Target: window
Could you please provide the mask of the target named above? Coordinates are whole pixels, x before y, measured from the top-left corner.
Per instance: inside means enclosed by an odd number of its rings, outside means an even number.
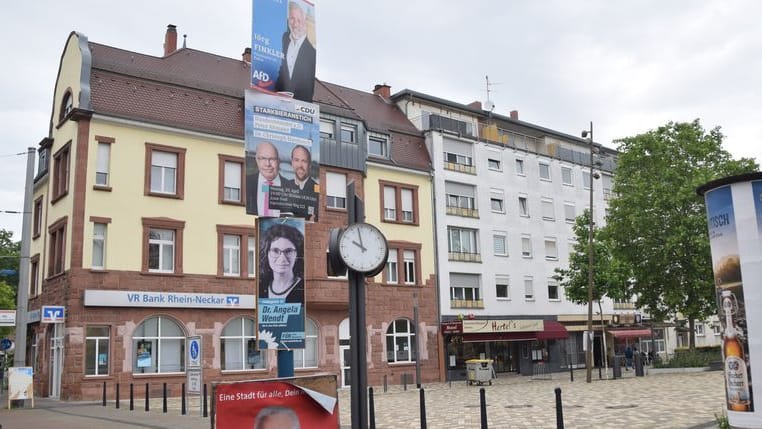
[[[255,255],[257,244],[256,240],[254,236],[250,235],[247,239],[248,244],[247,257],[247,272],[249,277],[255,277]]]
[[[243,276],[250,277],[254,277],[254,252],[256,247],[256,243],[254,239],[255,232],[254,228],[250,228],[238,226],[217,225],[218,243],[218,268],[217,276],[238,277]],[[247,247],[242,246],[245,242]]]
[[[478,217],[478,211],[475,207],[475,188],[473,185],[469,185],[452,182],[445,182],[446,204],[447,214],[469,217]]]
[[[368,154],[381,157],[389,157],[388,139],[387,137],[375,135],[369,135],[368,140]]]
[[[242,158],[234,157],[223,155],[219,155],[219,170],[220,178],[219,203],[239,205],[243,205],[245,192],[243,188],[245,181],[244,172],[245,174],[244,161]]]
[[[494,232],[493,235],[493,251],[494,255],[499,256],[508,256],[508,251],[506,241],[506,234],[502,232]]]
[[[54,156],[54,163],[52,195],[51,203],[54,203],[60,199],[68,193],[70,165],[70,150],[71,142],[67,142]]]
[[[42,210],[43,196],[39,196],[34,202],[33,217],[33,240],[39,237],[41,233],[42,229],[42,223],[43,217]]]
[[[444,152],[445,162],[452,164],[456,164],[466,166],[472,166],[472,157],[470,156],[462,155],[455,153]]]
[[[555,215],[553,201],[552,199],[544,198],[541,201],[542,210],[542,214],[543,220],[550,221],[555,221]]]
[[[420,255],[421,245],[417,243],[413,243],[405,241],[389,241],[389,252],[385,269],[384,268],[382,282],[390,284],[418,285],[418,281],[421,277],[420,266]]]
[[[478,253],[477,244],[477,230],[450,226],[448,229],[448,238],[449,252],[454,253],[466,253],[471,254]]]
[[[473,144],[454,140],[445,139],[443,145],[444,167],[449,170],[474,174],[476,173],[473,163],[473,152],[474,148]]]
[[[496,291],[496,298],[501,299],[510,299],[510,289],[509,276],[505,275],[496,275],[495,279]]]
[[[106,239],[107,223],[94,223],[93,226],[92,253],[92,269],[104,269],[105,267]]]
[[[494,190],[490,190],[490,199],[491,211],[499,213],[505,213],[504,200],[504,193],[502,190],[498,190],[492,189]]]
[[[533,301],[534,299],[533,282],[533,278],[531,277],[525,277],[524,280],[524,297],[526,301]]]
[[[257,369],[265,369],[267,361],[267,350],[257,350],[256,343],[256,338],[255,321],[251,319],[243,317],[233,319],[227,323],[223,329],[220,339],[221,346],[220,351],[223,371],[237,371]]]
[[[555,238],[545,238],[544,242],[545,252],[545,260],[558,260],[557,242]]]
[[[321,119],[320,122],[320,135],[321,139],[334,139],[335,131],[335,122],[331,120],[327,120]]]
[[[450,273],[451,308],[481,308],[483,304],[481,297],[479,284],[480,280],[479,275],[475,274],[455,273]]]
[[[305,349],[293,349],[294,363],[294,369],[318,368],[318,329],[316,324],[311,318],[305,318]]]
[[[48,171],[49,165],[49,156],[52,145],[53,139],[47,138],[43,139],[38,150],[38,156],[37,177],[41,177],[45,175]]]
[[[562,166],[561,168],[562,178],[562,184],[571,186],[573,185],[572,176],[572,171],[571,167]]]
[[[40,272],[39,270],[40,266],[39,264],[40,256],[39,252],[30,258],[30,297],[34,297],[40,292],[39,287],[39,276]]]
[[[346,175],[338,173],[326,172],[326,208],[346,209]]]
[[[241,242],[241,237],[237,235],[223,234],[223,276],[236,276],[240,275],[240,264]]]
[[[178,324],[168,317],[156,316],[143,321],[135,330],[132,337],[133,355],[133,373],[141,374],[148,373],[177,373],[185,371],[184,353],[186,336],[184,332]]]
[[[554,279],[548,279],[548,299],[551,301],[560,301],[559,292],[559,286],[558,282]]]
[[[695,325],[695,330],[696,336],[705,336],[704,322],[696,322]]]
[[[145,272],[182,274],[183,233],[185,222],[166,218],[143,218],[143,254],[142,271]]]
[[[85,375],[92,376],[109,375],[109,352],[110,330],[109,326],[86,326],[86,338]]]
[[[357,143],[357,127],[354,125],[342,123],[341,126],[341,142],[348,143]]]
[[[591,183],[591,177],[589,172],[583,172],[583,188],[586,189],[590,189]]]
[[[502,169],[501,163],[500,159],[488,158],[488,167],[490,170],[499,171]]]
[[[525,217],[529,217],[528,204],[527,197],[525,196],[518,196],[519,215]]]
[[[48,276],[49,277],[63,273],[65,268],[65,249],[67,218],[63,217],[48,227],[49,239]]]
[[[417,358],[416,354],[417,348],[415,343],[416,339],[415,334],[415,327],[406,319],[397,319],[387,328],[386,335],[386,342],[387,362],[391,363],[408,362],[414,362]]]
[[[383,208],[382,219],[387,222],[418,224],[418,220],[417,216],[418,210],[418,187],[399,183],[389,182],[381,180],[380,183],[383,196]]]
[[[73,96],[71,90],[67,89],[62,99],[61,105],[61,109],[59,115],[59,121],[63,120],[70,114],[73,109]]]
[[[564,217],[566,222],[569,223],[574,223],[576,219],[576,209],[574,203],[564,203]]]
[[[146,143],[146,162],[145,195],[148,195],[182,199],[184,196],[184,189],[185,149]]]
[[[531,258],[532,256],[532,247],[531,236],[527,235],[522,235],[521,239],[522,247],[522,256],[526,258]]]
[[[524,160],[522,159],[516,159],[515,162],[516,174],[522,176],[526,175],[525,174],[524,167]]]
[[[110,167],[111,145],[115,140],[112,138],[96,136],[97,144],[96,164],[95,185],[96,189],[108,188],[110,183]]]
[[[712,323],[711,327],[714,335],[718,337],[721,333],[721,329],[720,324],[715,322],[716,323]]]
[[[549,181],[551,180],[550,165],[545,163],[541,162],[539,164],[539,175],[541,180]]]

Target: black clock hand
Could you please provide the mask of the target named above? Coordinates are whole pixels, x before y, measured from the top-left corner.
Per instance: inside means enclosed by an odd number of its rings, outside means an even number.
[[[359,228],[357,229],[359,241],[361,247],[365,250],[365,248],[363,244],[362,235],[360,230]]]
[[[363,251],[361,252],[365,252],[367,250],[362,244],[358,242],[353,240],[352,243],[359,247]]]

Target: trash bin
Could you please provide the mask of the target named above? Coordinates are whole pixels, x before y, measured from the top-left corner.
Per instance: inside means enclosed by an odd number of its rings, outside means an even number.
[[[644,375],[644,361],[641,354],[637,352],[636,352],[634,356],[634,363],[635,375],[639,377],[645,376]]]
[[[623,356],[619,355],[614,355],[612,369],[613,367],[613,379],[617,379],[622,377],[622,372],[620,363],[622,358],[623,360]]]
[[[484,383],[492,384],[492,379],[495,378],[495,374],[492,359],[471,359],[466,361],[467,371],[467,380],[469,385],[476,383],[480,385]]]

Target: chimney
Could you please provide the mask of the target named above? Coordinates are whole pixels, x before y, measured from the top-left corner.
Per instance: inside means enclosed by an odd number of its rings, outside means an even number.
[[[164,57],[172,53],[177,50],[177,33],[175,25],[169,24],[167,28],[165,36],[164,49]]]
[[[379,96],[387,101],[390,97],[391,87],[385,83],[383,84],[378,84],[374,86],[373,92],[374,94]]]
[[[519,119],[518,112],[518,110],[513,110],[511,111],[510,112],[510,119],[517,120]]]
[[[251,62],[251,48],[249,47],[247,47],[242,54],[242,61],[243,61],[250,64]]]
[[[477,110],[483,110],[481,101],[474,101],[467,105],[467,106]]]

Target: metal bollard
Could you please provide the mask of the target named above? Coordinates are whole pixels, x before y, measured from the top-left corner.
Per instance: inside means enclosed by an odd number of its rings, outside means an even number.
[[[557,429],[564,429],[563,412],[562,407],[561,390],[559,387],[555,388],[556,408],[556,423]]]
[[[573,367],[570,363],[569,365],[570,373],[570,382],[574,382],[574,374]]]
[[[383,377],[384,392],[385,394],[388,390],[387,380],[387,376],[386,373]]]
[[[420,411],[421,429],[426,429],[427,427],[426,411],[425,400],[425,393],[423,388],[420,388],[419,391]]]
[[[204,394],[203,401],[203,417],[208,417],[208,411],[207,392],[207,386],[206,382],[203,386],[203,396]]]
[[[150,411],[149,398],[149,383],[146,383],[145,386],[145,410],[146,412]]]
[[[167,384],[165,381],[163,384],[163,413],[167,413]]]
[[[102,387],[102,406],[105,407],[106,405],[106,383],[104,380]]]
[[[406,391],[407,389],[407,375],[408,374],[405,373],[401,374],[401,375],[403,383],[403,390]]]
[[[368,392],[368,401],[369,423],[369,429],[375,429],[375,409],[374,402],[373,387],[369,387]]]
[[[181,415],[186,415],[186,394],[185,383],[182,383],[181,402]]]
[[[119,409],[120,407],[120,384],[118,383],[116,383],[116,392],[115,403],[116,409]]]
[[[133,383],[130,383],[130,387],[129,392],[130,392],[129,397],[129,409],[130,411],[134,410],[134,394]]]
[[[486,406],[486,395],[485,390],[482,386],[480,389],[480,410],[481,424],[480,429],[488,429],[487,415]]]

